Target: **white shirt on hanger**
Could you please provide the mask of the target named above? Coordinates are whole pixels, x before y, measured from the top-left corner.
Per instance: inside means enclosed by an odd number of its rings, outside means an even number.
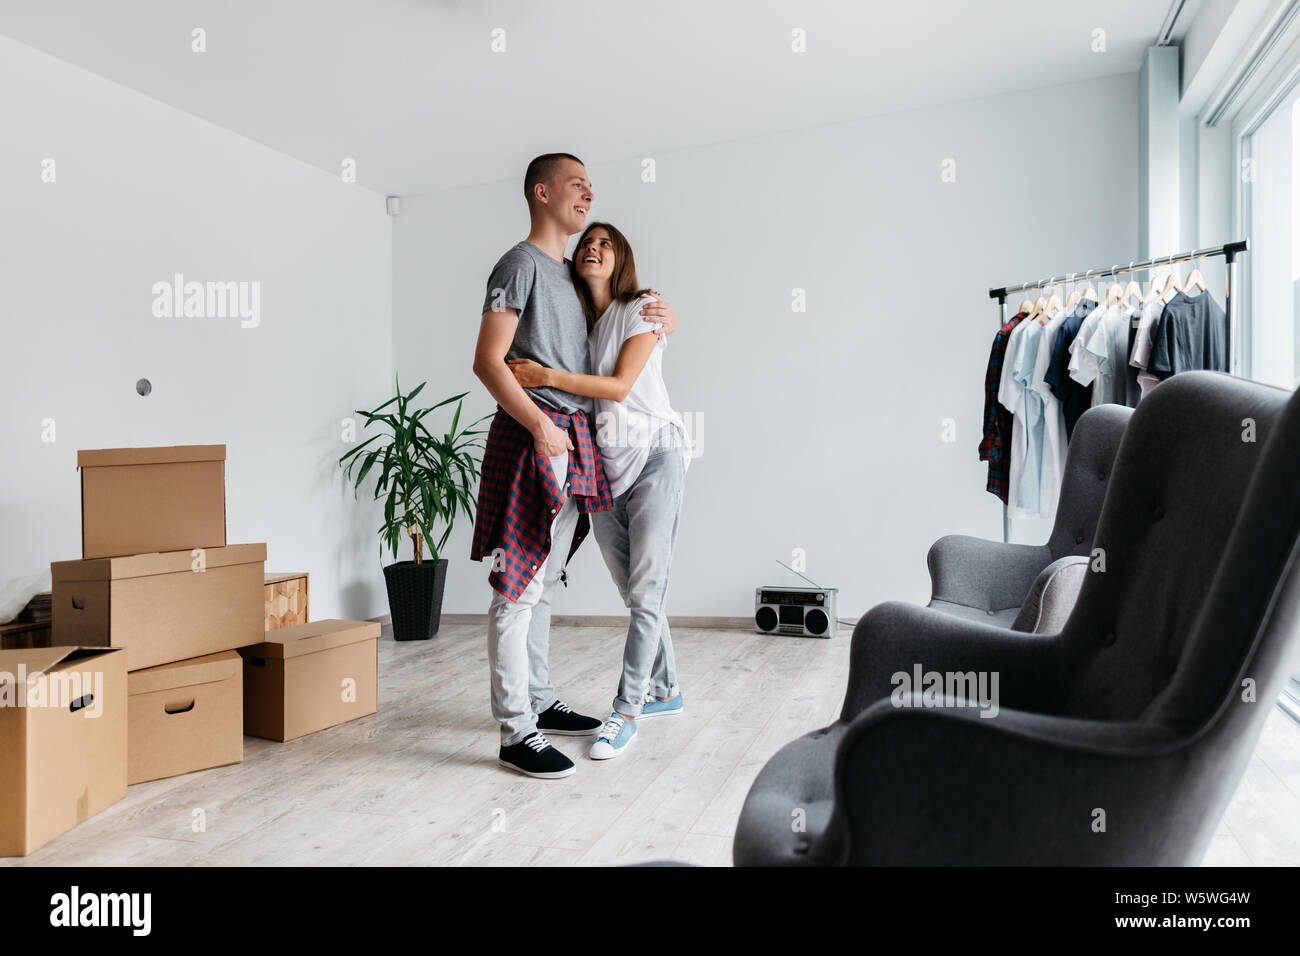
[[[1098,305],[1084,320],[1070,346],[1070,360],[1068,366],[1068,373],[1073,380],[1084,386],[1091,384],[1096,377],[1097,369],[1085,346],[1105,314],[1107,307]]]
[[[1044,330],[1032,376],[1032,387],[1041,396],[1044,417],[1043,442],[1039,483],[1039,515],[1045,517],[1055,516],[1064,474],[1064,466],[1068,443],[1066,437],[1061,403],[1045,380],[1058,330],[1068,316],[1070,311],[1063,309],[1049,319]]]
[[[1120,303],[1115,303],[1107,308],[1093,329],[1081,353],[1081,366],[1086,365],[1093,373],[1095,379],[1092,402],[1093,407],[1103,404],[1126,404],[1128,333],[1134,310]]]

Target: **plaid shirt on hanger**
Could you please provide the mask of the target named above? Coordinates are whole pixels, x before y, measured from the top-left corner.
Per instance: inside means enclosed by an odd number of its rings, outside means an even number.
[[[1013,416],[998,402],[998,394],[1007,345],[1011,333],[1025,317],[1027,313],[1017,313],[994,334],[985,381],[985,398],[982,439],[979,445],[979,459],[988,463],[987,491],[996,495],[1006,504],[1009,493],[1009,473],[1008,446],[1013,425]]]
[[[471,556],[474,561],[498,554],[488,579],[494,589],[515,602],[551,552],[551,524],[566,500],[565,490],[559,487],[548,458],[536,453],[532,434],[499,406],[488,433],[483,460]],[[562,413],[536,402],[557,427],[567,432],[574,448],[570,451],[566,487],[576,501],[580,514],[566,561],[572,557],[590,529],[589,513],[610,509],[614,503],[586,412]]]

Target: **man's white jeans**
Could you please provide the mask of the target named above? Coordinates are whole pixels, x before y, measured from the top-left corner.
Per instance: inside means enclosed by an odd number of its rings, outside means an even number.
[[[491,710],[501,727],[501,744],[506,747],[520,742],[536,730],[536,718],[557,700],[549,676],[548,655],[552,597],[566,560],[578,519],[578,508],[566,485],[569,452],[550,460],[558,482],[566,493],[564,504],[552,521],[550,551],[516,602],[494,591],[488,614],[487,648],[491,680]]]

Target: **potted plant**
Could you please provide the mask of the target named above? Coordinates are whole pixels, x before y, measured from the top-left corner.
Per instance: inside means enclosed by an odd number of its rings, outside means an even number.
[[[427,383],[421,383],[405,395],[396,381],[397,394],[372,411],[356,410],[365,420],[364,427],[377,426],[384,430],[371,436],[338,460],[358,496],[367,477],[375,476],[374,500],[384,499],[384,521],[380,527],[381,549],[390,548],[395,562],[383,567],[395,640],[426,640],[438,632],[448,560],[440,556],[460,513],[473,520],[472,487],[479,474],[483,430],[474,428],[488,416],[460,429],[464,392],[422,409],[412,404]],[[432,411],[456,402],[449,430],[438,439],[427,426],[426,418]],[[397,561],[402,538],[411,538],[414,560]]]

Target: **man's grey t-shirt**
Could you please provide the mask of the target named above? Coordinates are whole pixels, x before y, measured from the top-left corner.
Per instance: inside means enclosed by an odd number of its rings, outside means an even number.
[[[519,314],[519,323],[507,357],[531,359],[547,367],[580,374],[591,374],[586,319],[567,262],[557,262],[530,242],[521,241],[504,254],[491,271],[482,312],[514,308]],[[592,399],[550,387],[528,389],[530,394],[560,412],[592,411]]]

